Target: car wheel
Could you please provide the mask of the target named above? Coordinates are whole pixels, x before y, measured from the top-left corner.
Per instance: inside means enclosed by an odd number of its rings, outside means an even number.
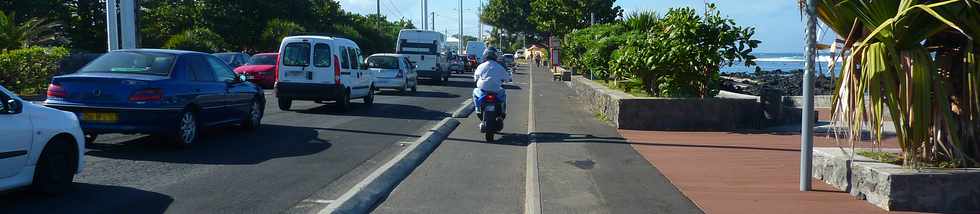
[[[178,119],[178,126],[177,128],[175,144],[180,147],[188,147],[194,145],[197,141],[199,129],[198,125],[199,125],[195,114],[191,111],[184,111]]]
[[[93,143],[97,140],[98,134],[85,134],[84,136],[85,144],[88,145],[95,144]]]
[[[256,98],[252,104],[249,112],[243,120],[242,125],[245,129],[250,130],[256,130],[260,126],[262,117],[264,116],[264,110],[260,99]]]
[[[346,90],[341,94],[340,99],[337,100],[336,103],[338,110],[343,111],[348,111],[350,108],[350,91]]]
[[[32,187],[36,191],[47,194],[57,194],[62,193],[71,187],[76,170],[77,164],[77,154],[72,147],[72,143],[63,139],[56,138],[49,142],[42,152],[39,158],[34,175]]]
[[[288,99],[284,99],[280,98],[279,100],[278,98],[278,105],[281,111],[289,111],[291,107],[292,101],[293,100]]]
[[[375,89],[373,85],[369,88],[368,96],[367,94],[363,99],[364,103],[368,105],[372,105],[374,101],[374,91]]]

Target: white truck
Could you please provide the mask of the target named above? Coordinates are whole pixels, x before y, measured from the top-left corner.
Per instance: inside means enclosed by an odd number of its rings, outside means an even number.
[[[442,55],[446,50],[445,44],[446,38],[444,34],[434,31],[412,29],[400,30],[396,46],[396,53],[406,56],[412,63],[416,65],[417,72],[420,77],[425,77],[430,78],[438,82],[443,82],[448,81],[451,74],[448,68],[448,64],[447,57]]]
[[[476,64],[480,64],[484,61],[483,56],[483,52],[484,52],[486,48],[486,44],[482,41],[469,41],[466,45],[466,55],[470,55],[474,56],[477,60]]]

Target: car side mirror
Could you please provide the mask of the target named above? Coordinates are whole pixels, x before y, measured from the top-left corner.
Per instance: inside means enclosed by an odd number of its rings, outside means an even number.
[[[20,100],[14,99],[10,99],[6,101],[6,105],[4,105],[5,107],[0,107],[1,108],[2,108],[2,112],[9,114],[17,114],[21,112],[23,107],[23,106]]]

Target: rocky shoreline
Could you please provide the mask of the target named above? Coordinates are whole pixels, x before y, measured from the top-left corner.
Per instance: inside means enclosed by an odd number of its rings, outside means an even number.
[[[795,69],[797,70],[785,71],[780,70],[766,71],[758,70],[753,73],[721,73],[722,80],[720,89],[737,93],[759,96],[765,91],[770,91],[774,93],[778,93],[782,96],[802,96],[803,69]],[[833,93],[835,85],[829,76],[820,74],[814,80],[814,95],[829,95]]]

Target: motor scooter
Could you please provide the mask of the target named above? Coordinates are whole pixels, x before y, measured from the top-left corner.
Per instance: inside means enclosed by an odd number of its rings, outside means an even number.
[[[484,91],[485,95],[480,100],[480,106],[478,116],[481,121],[480,131],[485,134],[485,138],[486,142],[493,142],[495,134],[500,132],[503,128],[503,123],[504,117],[502,100],[498,100],[497,94],[493,92],[488,92]]]

